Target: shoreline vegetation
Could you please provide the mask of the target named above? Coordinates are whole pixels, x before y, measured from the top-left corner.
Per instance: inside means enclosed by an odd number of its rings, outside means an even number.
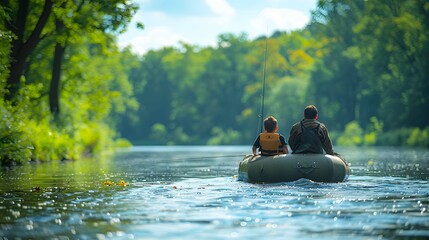
[[[268,36],[249,39],[245,33],[237,34],[226,33],[219,35],[216,47],[204,47],[181,43],[181,47],[166,47],[148,52],[142,56],[133,53],[130,48],[120,49],[116,41],[116,35],[125,30],[137,10],[137,5],[130,1],[111,0],[105,1],[84,1],[80,6],[73,1],[9,1],[0,6],[0,160],[2,167],[34,161],[78,160],[97,156],[118,147],[128,147],[132,144],[159,145],[250,145],[256,135],[259,117],[262,72],[265,46],[267,46],[267,58],[265,112],[279,119],[279,131],[287,136],[291,125],[302,119],[302,109],[309,104],[315,104],[320,112],[320,118],[329,129],[334,146],[405,146],[429,148],[429,94],[429,2],[418,0],[379,2],[359,0],[330,1],[320,0],[307,28],[290,32],[277,31]],[[143,32],[145,25],[138,23]]]

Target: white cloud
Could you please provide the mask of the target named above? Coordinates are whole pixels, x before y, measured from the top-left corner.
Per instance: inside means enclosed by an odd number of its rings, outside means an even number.
[[[304,14],[303,12],[291,9],[283,8],[264,8],[255,19],[251,20],[251,24],[252,28],[250,31],[250,35],[254,35],[251,37],[255,37],[255,35],[262,33],[267,32],[267,28],[270,30],[276,29],[277,30],[291,30],[304,28],[309,21],[309,17]]]
[[[190,42],[186,38],[176,33],[169,28],[163,26],[159,26],[151,29],[145,30],[142,35],[134,37],[130,39],[121,42],[120,47],[132,46],[133,51],[138,53],[143,54],[150,50],[159,49],[166,46],[177,46],[180,41]]]
[[[236,12],[234,8],[230,6],[226,0],[205,0],[206,4],[208,5],[212,12],[218,15],[228,17],[234,16]]]
[[[130,45],[136,53],[143,54],[152,49],[159,49],[165,46],[179,46],[178,42],[182,41],[200,46],[211,46],[216,44],[219,34],[224,33],[233,33],[238,34],[244,32],[248,34],[249,38],[254,38],[266,34],[270,34],[277,30],[286,31],[303,28],[309,21],[309,17],[306,8],[300,11],[292,6],[285,3],[290,1],[268,0],[264,1],[278,1],[278,4],[263,4],[263,0],[248,1],[241,1],[233,7],[228,3],[228,0],[204,0],[205,8],[210,10],[212,14],[191,14],[175,15],[173,10],[168,7],[145,8],[146,4],[142,4],[139,12],[135,15],[128,31],[118,37],[119,45],[123,47]],[[134,27],[136,22],[142,22],[145,27],[143,31]],[[135,0],[141,3],[157,0]],[[305,2],[314,1],[312,0],[302,0],[298,3]],[[261,6],[267,6],[263,10]]]

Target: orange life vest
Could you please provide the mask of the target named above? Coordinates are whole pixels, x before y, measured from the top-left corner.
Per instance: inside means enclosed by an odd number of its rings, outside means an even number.
[[[280,134],[276,133],[260,133],[260,150],[262,155],[274,155],[278,154],[283,151],[280,149],[282,145],[280,141]]]

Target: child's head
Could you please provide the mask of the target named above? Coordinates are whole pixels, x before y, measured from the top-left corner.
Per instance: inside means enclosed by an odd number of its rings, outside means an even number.
[[[264,120],[264,127],[265,131],[269,132],[271,133],[276,131],[277,129],[277,119],[272,116],[270,116],[265,119]]]

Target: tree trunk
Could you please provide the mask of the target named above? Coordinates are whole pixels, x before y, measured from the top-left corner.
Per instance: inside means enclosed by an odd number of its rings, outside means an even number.
[[[34,29],[29,36],[27,40],[25,40],[26,22],[29,10],[29,0],[20,0],[17,17],[13,24],[6,24],[9,30],[13,32],[17,37],[12,42],[12,47],[10,55],[10,67],[9,65],[10,74],[7,80],[5,99],[11,101],[20,89],[20,79],[24,71],[26,62],[28,57],[34,49],[40,40],[42,31],[46,24],[51,13],[53,4],[51,0],[45,0],[45,4],[42,12]]]
[[[62,43],[57,41],[55,47],[52,69],[52,74],[49,93],[49,101],[50,109],[51,113],[57,122],[60,112],[60,92],[61,74],[63,58],[65,51],[66,47],[66,43]],[[68,33],[64,33],[65,26],[62,20],[56,17],[55,21],[56,33],[60,36]],[[65,8],[66,3],[64,1],[61,5],[61,8]]]
[[[23,0],[19,2],[19,7],[17,13],[16,19],[11,24],[10,22],[6,23],[7,28],[17,37],[12,39],[12,45],[10,55],[10,63],[9,70],[10,73],[8,78],[6,87],[5,100],[11,100],[15,94],[19,89],[20,75],[21,77],[25,64],[25,59],[23,60],[21,55],[22,53],[22,48],[24,41],[24,35],[26,23],[29,7],[29,0]]]
[[[53,64],[52,73],[52,77],[50,86],[49,97],[50,110],[55,119],[57,119],[57,118],[60,113],[60,102],[59,98],[60,92],[61,67],[64,53],[66,47],[61,45],[60,43],[57,43],[55,47],[54,57]]]

